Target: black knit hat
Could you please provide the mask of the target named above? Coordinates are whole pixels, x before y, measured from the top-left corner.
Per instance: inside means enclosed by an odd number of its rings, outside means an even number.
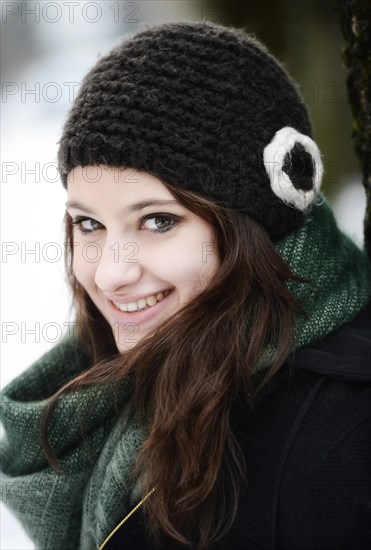
[[[64,128],[58,155],[59,169],[65,188],[68,174],[75,166],[106,165],[114,167],[130,167],[150,173],[167,182],[218,200],[226,207],[236,209],[261,223],[274,239],[281,237],[301,224],[319,187],[322,174],[322,164],[318,149],[311,138],[311,127],[306,108],[296,85],[275,58],[258,42],[243,31],[211,23],[180,22],[154,26],[127,39],[98,61],[85,78]]]

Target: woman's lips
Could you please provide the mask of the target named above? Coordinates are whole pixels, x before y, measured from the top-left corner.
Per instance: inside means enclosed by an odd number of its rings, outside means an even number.
[[[117,308],[111,300],[108,301],[110,310],[110,315],[114,321],[122,325],[129,323],[142,324],[150,320],[155,317],[167,306],[169,298],[172,296],[173,290],[169,289],[170,291],[168,295],[154,305],[150,307],[144,309],[131,312],[126,312],[121,310]]]

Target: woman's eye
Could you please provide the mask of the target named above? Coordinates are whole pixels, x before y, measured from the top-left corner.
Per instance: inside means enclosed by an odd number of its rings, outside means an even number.
[[[87,234],[97,230],[101,228],[102,224],[94,219],[81,216],[77,216],[72,222],[73,226],[76,226],[79,231],[83,234]]]
[[[172,229],[176,225],[178,221],[178,217],[168,215],[156,214],[156,215],[152,214],[142,218],[141,223],[141,227],[146,226],[145,228],[157,233],[163,233],[168,231]]]

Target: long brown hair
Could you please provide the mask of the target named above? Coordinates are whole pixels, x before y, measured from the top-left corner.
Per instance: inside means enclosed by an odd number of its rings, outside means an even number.
[[[220,266],[208,286],[196,297],[132,349],[120,355],[115,344],[111,327],[76,280],[72,269],[73,249],[72,223],[69,215],[65,217],[66,240],[69,244],[66,256],[66,269],[76,312],[77,338],[92,358],[92,366],[58,390],[50,399],[43,422],[42,441],[45,454],[50,464],[56,468],[58,463],[48,442],[47,429],[48,419],[59,396],[66,391],[112,379],[117,384],[129,371],[135,373],[134,404],[143,420],[150,418],[147,436],[136,459],[135,474],[140,480],[143,497],[155,486],[155,491],[144,505],[147,529],[152,539],[187,547],[206,548],[225,534],[230,529],[237,511],[240,487],[246,476],[244,459],[231,427],[231,406],[238,401],[249,406],[285,362],[292,350],[292,320],[302,310],[287,289],[288,280],[303,281],[293,274],[279,255],[265,230],[257,223],[236,211],[227,209],[204,197],[162,182],[182,205],[211,224],[214,230]],[[267,350],[273,350],[270,367],[264,370],[264,376],[255,376],[256,368]]]

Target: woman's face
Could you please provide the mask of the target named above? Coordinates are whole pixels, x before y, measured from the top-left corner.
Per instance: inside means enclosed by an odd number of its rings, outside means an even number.
[[[133,347],[146,335],[167,319],[205,288],[219,265],[213,229],[210,224],[188,210],[178,202],[158,179],[151,175],[131,169],[122,170],[100,166],[84,168],[77,167],[69,174],[67,210],[74,225],[73,231],[74,251],[73,269],[75,276],[112,328],[118,349],[121,353]]]

